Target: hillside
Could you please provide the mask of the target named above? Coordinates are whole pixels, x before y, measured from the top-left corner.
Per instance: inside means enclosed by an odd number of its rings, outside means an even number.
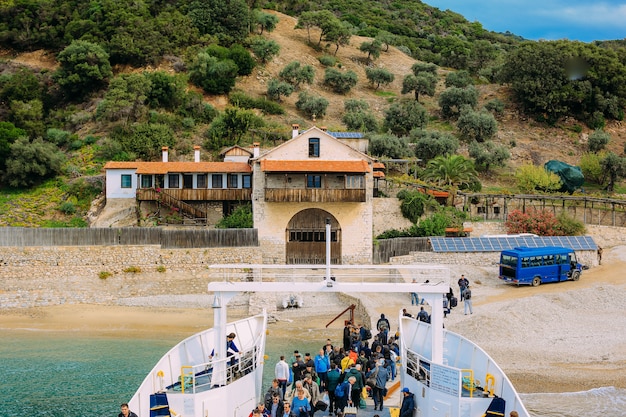
[[[279,17],[279,22],[275,30],[263,34],[280,45],[280,53],[266,64],[257,66],[251,75],[238,78],[235,88],[251,96],[264,97],[270,78],[277,78],[280,71],[290,62],[295,61],[315,67],[315,82],[311,85],[304,84],[302,89],[324,97],[330,102],[325,116],[312,120],[305,118],[296,108],[297,92],[282,100],[286,113],[280,116],[263,116],[267,120],[272,120],[285,128],[285,132],[289,132],[291,123],[299,123],[302,129],[316,125],[339,131],[346,130],[342,120],[345,99],[365,100],[381,122],[390,103],[403,97],[400,93],[404,76],[411,72],[411,66],[417,61],[392,46],[388,52],[382,52],[380,58],[368,65],[365,54],[359,50],[360,44],[372,38],[353,36],[349,45],[340,47],[336,55],[341,69],[354,71],[358,75],[359,83],[346,95],[335,94],[322,84],[325,67],[318,61],[322,55],[332,55],[335,49],[333,44],[325,50],[318,50],[307,43],[307,31],[295,28],[298,19],[281,13],[268,11]],[[480,93],[479,106],[497,97],[506,104],[504,112],[499,119],[495,142],[506,145],[511,153],[511,158],[507,167],[493,170],[490,174],[481,176],[484,190],[510,189],[515,168],[528,161],[540,166],[552,158],[576,165],[586,149],[586,138],[590,131],[584,124],[573,119],[568,119],[554,126],[539,123],[521,113],[512,99],[508,86],[484,83],[476,86]],[[65,217],[54,209],[64,197],[61,190],[52,198],[50,189],[37,197],[44,200],[39,204],[28,203],[36,209],[21,206],[15,203],[11,203],[11,219],[3,224],[22,225],[26,226],[40,224],[35,219],[42,216],[57,220]],[[455,126],[439,117],[438,94],[445,89],[444,76],[453,69],[439,68],[439,80],[436,95],[432,97],[421,95],[420,100],[428,110],[430,119],[427,129],[454,132]],[[57,64],[52,54],[42,50],[14,55],[4,50],[1,56],[15,64],[25,65],[37,70],[55,70]],[[396,76],[393,83],[376,91],[368,84],[365,72],[367,65],[385,68]],[[612,136],[608,149],[621,156],[626,142],[626,129],[620,121],[608,121],[605,130]],[[79,136],[94,134],[107,136],[106,124],[86,123],[80,127]],[[228,98],[224,96],[213,96],[205,94],[204,99],[221,111],[228,107]],[[186,140],[202,146],[205,128],[199,127]],[[165,59],[157,68],[144,68],[150,70],[159,69],[175,74],[174,65]],[[81,105],[83,111],[95,113],[97,99]],[[142,70],[118,66],[114,68],[116,74],[129,71],[138,72]],[[316,29],[311,29],[311,39],[315,42],[320,36]],[[467,146],[461,145],[460,153],[467,154]],[[83,156],[74,156],[74,160],[82,160]],[[412,99],[411,92],[403,98]],[[190,85],[189,89],[200,90]]]

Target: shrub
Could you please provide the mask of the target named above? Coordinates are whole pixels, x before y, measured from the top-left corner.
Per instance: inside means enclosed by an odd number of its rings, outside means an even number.
[[[253,221],[253,217],[252,208],[250,204],[246,204],[238,207],[229,215],[220,220],[216,225],[217,228],[250,228],[254,227]]]
[[[557,174],[548,171],[543,167],[537,166],[530,164],[525,164],[518,168],[515,173],[515,177],[517,182],[517,187],[523,192],[532,192],[536,191],[551,192],[559,190],[561,187],[561,179]]]
[[[430,131],[419,129],[412,130],[410,135],[411,141],[415,143],[415,156],[425,161],[428,161],[438,156],[442,156],[448,154],[455,154],[460,145],[458,139],[451,134],[438,131]]]
[[[70,215],[77,213],[76,212],[76,208],[73,203],[69,202],[65,202],[60,205],[59,210],[60,211],[65,214]]]
[[[324,84],[330,87],[335,93],[342,94],[346,94],[357,84],[358,78],[357,74],[354,71],[350,70],[346,72],[343,72],[333,68],[327,68],[325,72]]]
[[[596,130],[590,134],[588,138],[588,148],[589,152],[593,152],[596,153],[604,149],[610,140],[610,134],[606,132],[600,130]]]
[[[298,100],[296,103],[296,108],[311,118],[316,117],[322,117],[325,115],[329,102],[324,98],[320,96],[315,96],[311,95],[306,92],[300,92]]]
[[[404,189],[397,194],[397,198],[401,200],[400,208],[403,216],[415,224],[424,213],[426,201],[431,197],[421,191],[413,190],[408,190]]]
[[[575,219],[564,212],[561,212],[557,217],[558,227],[561,232],[562,236],[579,236],[585,234],[586,230],[584,223]]]
[[[463,111],[460,116],[457,123],[457,127],[462,138],[469,142],[484,142],[492,138],[497,131],[497,123],[493,115],[486,111],[477,112],[471,110],[467,111]]]
[[[531,233],[541,236],[556,236],[561,234],[558,228],[558,222],[553,212],[545,210],[538,210],[533,207],[529,207],[525,212],[518,210],[514,210],[510,212],[505,223],[505,226],[508,234]]]
[[[463,88],[473,84],[472,79],[468,71],[464,70],[459,71],[451,72],[447,74],[445,80],[445,84],[446,88],[453,87]]]
[[[157,272],[163,273],[166,272],[166,267],[162,265],[160,265],[156,268]]]
[[[136,266],[130,266],[124,269],[123,268],[123,272],[128,273],[139,273],[141,272],[141,268]]]
[[[501,115],[504,111],[504,103],[500,100],[496,98],[496,99],[491,100],[485,104],[484,108],[488,111],[489,111],[495,114]]]
[[[380,134],[370,136],[369,150],[370,154],[376,156],[385,156],[394,159],[400,159],[409,156],[411,153],[406,140],[404,138],[400,138],[392,134]]]
[[[601,161],[604,157],[604,153],[584,153],[580,158],[579,165],[586,181],[597,184],[602,184],[604,177],[604,173],[601,165]]]
[[[407,136],[411,130],[415,128],[423,128],[426,126],[428,119],[426,109],[415,100],[409,100],[399,103],[393,103],[385,112],[385,120],[384,125],[385,129],[398,136]]]
[[[374,114],[370,112],[362,111],[352,111],[345,113],[342,119],[343,122],[349,130],[368,132],[374,132],[378,130],[378,122]]]
[[[106,279],[114,274],[110,273],[112,272],[104,271],[100,271],[98,275],[100,279]]]
[[[292,85],[295,90],[299,90],[301,83],[313,84],[315,73],[315,69],[310,65],[302,66],[300,62],[294,61],[288,64],[280,71],[279,76],[281,80]]]
[[[338,61],[336,57],[329,55],[323,55],[318,59],[320,63],[326,67],[334,67],[337,63]]]

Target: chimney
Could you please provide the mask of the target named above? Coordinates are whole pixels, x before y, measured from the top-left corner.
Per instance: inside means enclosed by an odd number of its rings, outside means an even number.
[[[194,162],[200,162],[200,146],[196,145],[194,147]]]
[[[166,146],[162,147],[162,162],[168,162],[168,148],[169,147]]]
[[[260,154],[260,143],[258,142],[254,142],[253,145],[253,158],[258,158]]]
[[[292,124],[292,138],[294,138],[298,136],[299,134],[299,125],[297,124]]]
[[[325,126],[321,126],[320,129],[325,132],[327,132],[327,127]]]

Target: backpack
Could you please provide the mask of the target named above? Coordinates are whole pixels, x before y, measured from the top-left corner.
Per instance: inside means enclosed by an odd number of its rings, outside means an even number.
[[[372,338],[372,334],[370,329],[365,329],[365,335],[364,340],[368,340]]]
[[[468,289],[466,289],[464,294],[464,298],[468,300],[471,299],[471,291]]]
[[[346,385],[345,387],[346,382],[342,382],[344,383],[339,383],[336,387],[334,393],[337,398],[343,398],[346,394]]]

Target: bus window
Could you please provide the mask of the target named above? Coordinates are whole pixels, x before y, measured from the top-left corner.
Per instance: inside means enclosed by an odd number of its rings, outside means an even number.
[[[523,257],[522,260],[522,267],[525,268],[530,266],[530,258],[526,257]]]
[[[501,264],[515,268],[517,265],[518,258],[513,256],[506,255],[502,255],[501,260]]]
[[[543,258],[543,264],[546,265],[553,265],[555,264],[554,259],[554,255],[545,255]]]
[[[541,257],[540,257],[534,256],[536,257],[531,257],[531,265],[532,267],[536,267],[541,266]]]

